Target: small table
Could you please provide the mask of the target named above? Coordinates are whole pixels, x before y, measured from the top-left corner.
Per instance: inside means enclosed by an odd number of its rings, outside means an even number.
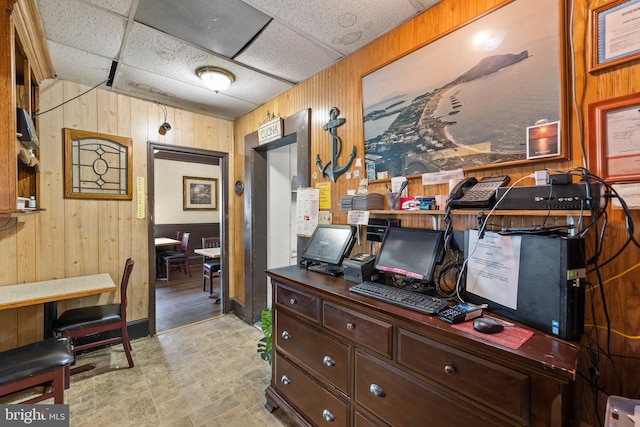
[[[44,304],[44,339],[53,336],[53,324],[57,318],[57,301],[114,291],[118,289],[108,273],[99,274],[19,284],[0,286],[0,309],[10,309],[39,304]]]
[[[181,241],[178,240],[165,237],[156,237],[155,240],[155,245],[156,247],[169,246],[180,245]]]
[[[220,258],[221,254],[221,248],[217,247],[213,248],[204,248],[194,249],[194,253],[210,258]],[[215,294],[210,293],[209,298],[217,300],[220,300],[221,293]],[[220,286],[220,290],[222,290],[222,280],[219,274]]]

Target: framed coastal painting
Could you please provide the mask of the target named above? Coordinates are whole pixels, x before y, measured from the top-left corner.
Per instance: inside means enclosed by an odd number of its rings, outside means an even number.
[[[560,0],[515,0],[455,29],[436,40],[362,77],[365,161],[375,164],[375,172],[386,172],[389,177],[462,169],[481,169],[534,161],[538,158],[567,158],[567,135],[557,134],[559,144],[543,155],[531,155],[531,128],[541,129],[547,123],[559,131],[566,112],[561,74],[566,59],[560,23],[564,16]]]

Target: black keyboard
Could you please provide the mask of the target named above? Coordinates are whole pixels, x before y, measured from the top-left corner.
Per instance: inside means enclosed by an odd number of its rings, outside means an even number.
[[[367,281],[351,287],[348,289],[352,292],[360,295],[369,297],[395,305],[430,315],[435,314],[448,305],[448,301],[445,299],[434,297],[404,289]]]

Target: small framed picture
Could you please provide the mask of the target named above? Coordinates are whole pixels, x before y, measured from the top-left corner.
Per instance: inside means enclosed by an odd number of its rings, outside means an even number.
[[[217,179],[193,177],[183,176],[183,210],[217,210]]]
[[[554,157],[560,154],[561,141],[560,136],[560,121],[555,121],[557,122],[538,124],[527,128],[527,137],[526,141],[527,155],[527,159],[534,159],[546,157]]]

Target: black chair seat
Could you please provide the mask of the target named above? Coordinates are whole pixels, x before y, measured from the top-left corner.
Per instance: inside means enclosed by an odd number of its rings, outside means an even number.
[[[220,265],[221,265],[220,261],[211,261],[209,262],[205,262],[203,266],[211,271],[216,271],[220,270]]]
[[[166,254],[168,255],[163,254],[162,256],[163,260],[174,259],[185,258],[187,254],[183,253],[175,253],[173,254]]]
[[[65,332],[90,328],[120,322],[120,304],[108,304],[102,305],[71,309],[64,312],[58,319],[55,324],[55,329],[56,333],[64,334]]]
[[[0,385],[2,385],[10,383],[70,364],[74,361],[74,355],[69,338],[54,338],[45,339],[45,340],[6,351],[0,353]]]

